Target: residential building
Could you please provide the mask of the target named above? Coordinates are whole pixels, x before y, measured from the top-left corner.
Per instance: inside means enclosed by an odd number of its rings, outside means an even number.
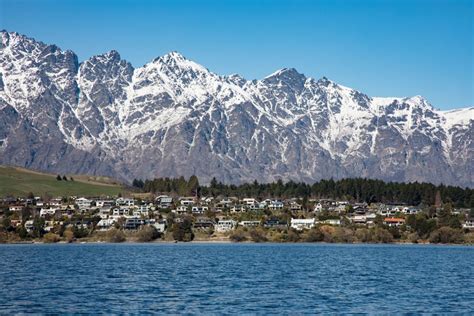
[[[217,232],[227,232],[232,230],[236,228],[237,222],[233,220],[219,220],[215,227]]]
[[[310,229],[314,227],[316,223],[316,222],[315,218],[307,219],[296,219],[292,218],[291,220],[290,227],[295,229],[297,230]]]
[[[256,227],[260,226],[260,221],[241,221],[238,223],[240,226],[247,227]]]
[[[389,217],[385,218],[384,219],[384,224],[385,224],[390,227],[398,227],[404,224],[405,223],[405,219],[401,218]]]

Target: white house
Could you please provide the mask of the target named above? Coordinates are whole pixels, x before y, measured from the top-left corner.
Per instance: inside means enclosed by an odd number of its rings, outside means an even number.
[[[161,221],[153,223],[152,226],[155,227],[156,230],[160,233],[164,233],[166,229],[166,221],[162,220]]]
[[[234,213],[244,212],[246,211],[246,207],[243,205],[235,205],[231,207],[230,211]]]
[[[320,223],[329,225],[340,226],[341,224],[341,223],[340,219],[327,219],[323,221]]]
[[[188,207],[183,205],[178,206],[175,210],[172,210],[173,213],[180,214],[184,214],[188,212]]]
[[[95,203],[96,207],[99,208],[111,207],[115,204],[113,200],[96,200]]]
[[[135,200],[132,198],[125,198],[121,197],[116,199],[116,205],[121,206],[126,206],[130,207],[135,205]]]
[[[268,206],[269,209],[274,210],[279,210],[283,209],[284,206],[283,202],[276,200],[273,201],[272,200]]]
[[[292,218],[291,221],[291,225],[290,223],[291,228],[293,228],[297,230],[310,229],[314,227],[316,223],[316,222],[315,218],[307,219],[296,219]]]
[[[233,220],[220,220],[215,226],[216,231],[219,232],[226,232],[235,229],[237,222]]]
[[[40,217],[46,217],[44,216],[49,215],[54,216],[56,212],[56,209],[54,208],[46,208],[48,209],[42,208],[40,211]]]
[[[242,203],[248,206],[251,206],[257,203],[257,200],[254,198],[244,198],[242,201]]]
[[[183,197],[182,199],[181,197],[180,204],[184,206],[189,206],[194,204],[195,202],[195,198],[193,197]]]
[[[323,210],[323,205],[320,203],[318,203],[314,205],[314,211],[317,212],[322,212]]]
[[[260,225],[260,221],[240,221],[239,224],[240,226],[247,227],[258,227]]]
[[[302,205],[299,204],[295,202],[291,202],[290,205],[290,210],[293,211],[300,211],[302,209]]]
[[[97,226],[96,226],[98,230],[103,231],[110,229],[114,224],[117,221],[113,218],[108,218],[110,219],[102,219],[98,222]]]
[[[33,223],[35,222],[32,220],[27,220],[24,225],[24,226],[27,231],[27,232],[31,232],[34,228]]]
[[[471,219],[466,220],[462,226],[465,230],[466,229],[474,230],[474,218],[469,218]]]
[[[78,207],[81,210],[85,210],[90,209],[92,202],[93,201],[86,198],[82,197],[81,198],[77,198],[75,201],[75,203]]]

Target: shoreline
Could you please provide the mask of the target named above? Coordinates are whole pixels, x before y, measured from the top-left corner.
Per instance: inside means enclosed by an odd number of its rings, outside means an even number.
[[[302,244],[309,245],[313,244],[316,245],[412,245],[435,246],[463,246],[472,247],[474,244],[444,243],[439,243],[419,242],[421,243],[405,242],[377,243],[373,242],[351,242],[353,243],[336,242],[332,243],[323,241],[319,242],[256,242],[252,241],[236,242],[228,240],[195,240],[189,242],[177,241],[158,240],[149,242],[142,242],[129,240],[131,241],[118,242],[118,243],[103,241],[75,241],[71,242],[61,241],[54,243],[49,243],[41,241],[25,241],[0,243],[0,245],[50,245],[59,244],[63,245],[98,244],[107,244],[140,245],[149,244],[154,245],[185,244],[195,245],[204,244],[229,244],[240,245],[259,244],[263,245],[268,244],[279,245],[279,244],[283,245],[287,244],[292,245]]]

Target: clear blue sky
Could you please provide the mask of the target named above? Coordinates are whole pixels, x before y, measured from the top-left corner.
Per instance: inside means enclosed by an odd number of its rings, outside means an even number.
[[[47,43],[53,43],[63,48],[75,51],[81,61],[93,55],[115,49],[136,67],[170,51],[176,50],[219,74],[239,73],[248,79],[259,79],[282,67],[293,67],[308,76],[318,78],[325,76],[341,84],[355,88],[372,96],[404,96],[423,95],[437,108],[447,109],[474,105],[474,45],[473,1],[443,0],[421,0],[284,1],[204,0],[136,1],[0,0],[0,28],[25,34]]]

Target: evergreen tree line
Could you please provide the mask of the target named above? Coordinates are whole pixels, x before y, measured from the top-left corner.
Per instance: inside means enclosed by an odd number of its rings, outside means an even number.
[[[63,175],[61,178],[61,175],[58,174],[56,177],[56,180],[59,181],[68,181],[67,177],[65,176],[67,175]],[[74,181],[73,177],[70,177],[70,181]]]
[[[411,205],[434,205],[437,198],[441,197],[443,203],[450,203],[456,207],[474,207],[474,189],[414,182],[410,183],[385,182],[380,180],[361,178],[355,178],[336,180],[321,180],[312,184],[290,181],[284,183],[281,179],[271,183],[260,183],[256,180],[252,183],[245,183],[238,185],[224,184],[213,178],[208,186],[200,186],[197,176],[191,176],[188,181],[184,177],[176,178],[159,178],[143,181],[136,178],[133,182],[133,186],[145,192],[160,193],[174,193],[180,195],[226,196],[268,198],[290,198],[294,197],[303,199],[312,198],[342,199],[351,201],[372,203],[376,202],[385,203],[389,202],[404,203]]]

